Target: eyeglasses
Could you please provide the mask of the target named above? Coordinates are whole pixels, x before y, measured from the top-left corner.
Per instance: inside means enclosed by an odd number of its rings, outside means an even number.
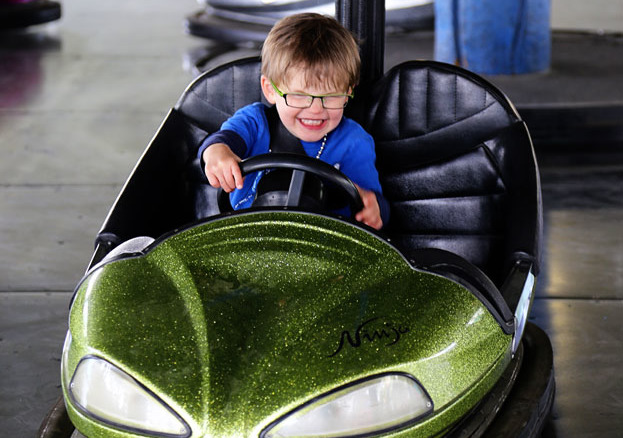
[[[347,104],[349,98],[353,98],[355,94],[338,94],[318,95],[314,95],[298,93],[284,93],[280,90],[277,87],[271,79],[270,82],[272,86],[279,96],[283,97],[287,106],[297,108],[309,108],[313,104],[313,100],[316,98],[320,99],[324,109],[343,109]]]

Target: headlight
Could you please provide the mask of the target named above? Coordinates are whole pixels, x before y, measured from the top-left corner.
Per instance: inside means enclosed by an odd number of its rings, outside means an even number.
[[[405,374],[386,374],[355,382],[318,398],[300,407],[268,427],[262,434],[262,438],[323,436],[329,438],[357,436],[383,432],[403,427],[429,414],[433,409],[433,403],[425,391],[414,378]]]
[[[172,409],[167,406],[152,393],[127,374],[105,360],[92,356],[81,359],[76,369],[69,387],[69,395],[76,406],[87,415],[118,428],[169,437],[186,437],[190,435],[190,428]]]

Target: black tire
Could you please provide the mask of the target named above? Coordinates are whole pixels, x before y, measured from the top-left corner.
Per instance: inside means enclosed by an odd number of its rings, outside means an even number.
[[[69,418],[63,398],[61,395],[52,407],[42,422],[36,437],[39,438],[70,438],[75,429]]]
[[[555,382],[553,364],[553,353],[551,343],[546,333],[541,328],[529,322],[526,326],[522,342],[524,350],[524,355],[521,369],[512,390],[502,408],[483,436],[488,438],[499,437],[507,437],[528,438],[540,436],[547,421],[552,408],[555,395]]]

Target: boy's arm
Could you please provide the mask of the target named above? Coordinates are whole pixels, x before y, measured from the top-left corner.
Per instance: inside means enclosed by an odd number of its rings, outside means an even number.
[[[226,192],[230,192],[236,188],[241,188],[243,181],[238,163],[241,161],[240,157],[246,153],[246,144],[243,138],[233,130],[221,130],[210,135],[204,140],[199,149],[198,154],[201,160],[201,165],[211,186],[217,188],[222,187]]]
[[[226,129],[222,129],[207,136],[203,141],[199,147],[197,156],[202,160],[202,169],[204,166],[204,159],[203,155],[206,149],[212,145],[222,143],[228,145],[234,154],[240,157],[244,156],[247,148],[245,140],[235,131]]]
[[[261,129],[265,124],[265,106],[259,102],[241,108],[221,125],[221,129],[211,134],[203,141],[198,150],[198,156],[201,161],[201,167],[204,171],[211,185],[215,187],[221,187],[228,192],[236,188],[242,187],[242,178],[239,171],[239,163],[242,158],[246,158],[252,151],[253,147],[261,133]],[[227,149],[222,148],[227,145]]]

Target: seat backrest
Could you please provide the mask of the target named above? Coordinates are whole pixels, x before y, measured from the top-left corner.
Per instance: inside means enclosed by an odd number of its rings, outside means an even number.
[[[513,258],[526,257],[536,261],[540,236],[540,190],[533,148],[528,132],[511,103],[497,88],[480,77],[458,67],[431,61],[411,61],[395,67],[372,87],[365,125],[376,141],[378,167],[384,192],[391,206],[391,218],[387,232],[398,246],[407,254],[420,248],[439,248],[460,255],[480,268],[499,284],[503,280],[505,271]]]
[[[219,129],[221,124],[237,110],[245,105],[263,100],[260,84],[260,61],[258,57],[252,57],[239,60],[216,68],[204,74],[194,81],[185,91],[176,104],[175,108],[191,121],[208,132],[213,132]]]

